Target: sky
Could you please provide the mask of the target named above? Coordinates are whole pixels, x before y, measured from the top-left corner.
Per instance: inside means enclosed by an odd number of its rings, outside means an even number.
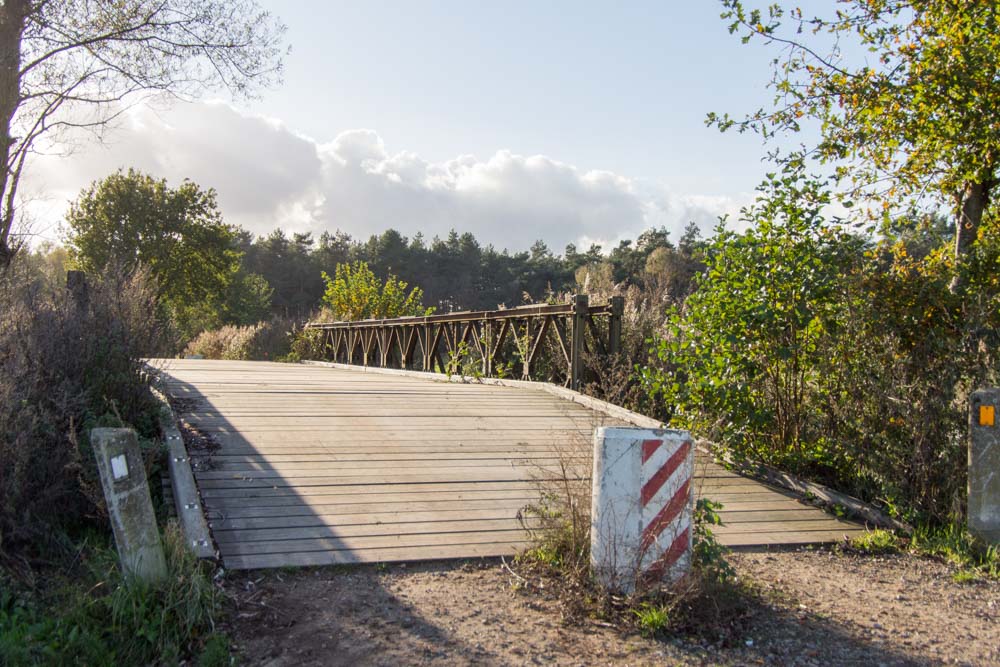
[[[27,173],[28,209],[42,238],[58,237],[61,217],[82,188],[119,168],[136,167],[178,185],[184,177],[216,190],[225,220],[264,235],[279,226],[291,232],[342,230],[362,239],[393,226],[405,235],[444,236],[452,227],[501,248],[521,251],[540,238],[558,253],[569,243],[611,245],[653,226],[666,226],[675,240],[690,220],[709,231],[720,214],[736,215],[766,171],[760,139],[705,127],[707,112],[747,113],[769,102],[770,51],[728,34],[718,2],[507,2],[501,3],[262,0],[286,25],[291,51],[284,61],[284,83],[250,102],[210,96],[197,102],[133,108],[103,143],[80,144],[70,156],[38,157]]]

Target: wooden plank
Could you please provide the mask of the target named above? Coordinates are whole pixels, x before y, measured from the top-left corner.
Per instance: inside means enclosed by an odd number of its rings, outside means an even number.
[[[318,539],[375,538],[385,537],[399,540],[406,536],[416,535],[441,537],[456,533],[465,535],[472,531],[479,533],[486,531],[522,531],[523,527],[515,517],[454,519],[419,522],[402,521],[389,523],[342,523],[335,526],[323,525],[276,528],[225,530],[216,530],[214,534],[220,549],[229,552],[229,545],[287,540],[298,541]],[[537,525],[537,519],[529,522]]]
[[[541,477],[551,477],[559,472],[562,465],[575,476],[590,479],[590,460],[557,459],[552,457],[540,458],[510,456],[485,459],[428,459],[417,459],[381,461],[347,461],[303,463],[251,464],[212,465],[210,469],[199,473],[199,479],[232,480],[281,478],[296,479],[304,477],[347,476],[365,476],[377,478],[379,482],[396,478],[400,473],[394,471],[404,469],[413,474],[432,474],[439,473],[449,478],[466,473],[475,474],[504,470],[517,470],[529,473],[538,472]]]
[[[423,483],[349,484],[308,486],[300,488],[272,486],[264,487],[242,487],[202,488],[200,492],[208,505],[210,498],[238,498],[284,496],[295,498],[338,495],[345,496],[380,495],[384,497],[395,495],[403,497],[426,497],[434,495],[461,493],[465,494],[478,493],[490,494],[506,492],[538,492],[537,484],[523,480],[515,482],[448,482],[442,481]]]
[[[264,473],[273,476],[311,476],[328,473],[323,471],[354,471],[357,475],[370,470],[382,477],[401,466],[409,470],[431,469],[448,471],[455,468],[468,467],[480,467],[513,466],[518,467],[553,466],[563,463],[578,468],[585,465],[589,475],[591,459],[579,457],[553,457],[552,452],[521,455],[516,452],[504,455],[493,454],[487,457],[451,457],[423,456],[411,454],[404,457],[386,458],[342,458],[337,460],[285,461],[220,462],[213,455],[210,470],[220,478],[226,473],[238,474],[243,473],[260,475]]]
[[[304,512],[313,511],[313,507],[324,507],[346,504],[380,503],[388,507],[397,504],[413,505],[423,503],[467,504],[480,501],[492,503],[535,501],[541,496],[537,489],[516,490],[504,491],[428,492],[390,493],[376,491],[364,494],[309,494],[286,493],[282,495],[240,496],[211,496],[205,498],[205,507],[215,511],[212,516],[252,516],[266,508],[284,509],[290,516]]]
[[[510,448],[506,449],[495,447],[490,449],[466,451],[439,451],[435,448],[430,446],[404,452],[363,451],[328,453],[285,454],[211,454],[213,469],[229,469],[236,465],[263,465],[277,467],[281,464],[327,463],[336,464],[351,462],[367,463],[374,462],[424,461],[464,461],[505,459],[540,459],[551,458],[556,450],[551,447],[541,447],[529,449]]]
[[[334,475],[325,470],[316,475],[281,476],[265,472],[242,477],[226,472],[200,472],[195,474],[201,489],[268,487],[294,487],[367,484],[376,485],[389,485],[401,483],[478,482],[495,482],[540,481],[560,479],[560,471],[552,467],[505,466],[495,467],[474,467],[457,467],[425,473],[395,473],[388,477],[384,471],[356,471],[352,474]]]
[[[779,523],[821,519],[828,522],[830,517],[819,509],[813,508],[796,509],[792,508],[787,509],[783,507],[771,507],[766,510],[724,511],[718,513],[723,522],[723,527],[736,527],[736,524],[768,522],[775,522]]]
[[[274,447],[286,446],[296,446],[306,443],[329,446],[352,446],[359,443],[379,443],[395,446],[418,445],[423,443],[462,444],[488,443],[494,441],[545,444],[569,440],[589,444],[593,441],[590,432],[585,430],[551,428],[529,430],[511,429],[491,431],[476,428],[456,429],[447,432],[429,433],[387,429],[382,431],[343,428],[336,431],[322,430],[301,430],[283,434],[277,430],[259,431],[245,430],[238,433],[222,431],[213,432],[212,436],[215,441],[224,446],[231,444]]]
[[[266,554],[351,549],[366,549],[387,547],[436,546],[479,544],[497,542],[527,542],[526,532],[518,528],[507,530],[385,535],[332,537],[248,542],[238,542],[226,543],[225,549],[220,549],[224,556],[233,555]]]
[[[232,569],[251,569],[293,566],[319,566],[410,561],[425,561],[509,556],[522,550],[529,545],[525,540],[471,544],[393,547],[303,552],[293,552],[277,554],[245,555],[223,555],[223,561],[226,567]]]
[[[719,543],[730,548],[742,547],[789,546],[841,542],[845,536],[849,537],[865,533],[865,529],[845,529],[843,530],[819,530],[792,532],[787,531],[719,534],[717,538]]]
[[[742,533],[806,532],[816,530],[852,530],[861,528],[855,524],[840,521],[816,509],[814,517],[810,519],[800,520],[776,520],[772,517],[765,521],[743,522],[726,524],[711,528],[716,535]]]
[[[375,502],[365,503],[338,503],[268,507],[234,507],[218,514],[220,518],[211,522],[215,528],[232,529],[240,527],[268,527],[268,521],[304,521],[304,523],[289,523],[286,525],[311,525],[310,521],[325,521],[333,516],[344,520],[351,515],[358,515],[362,517],[379,517],[406,513],[431,511],[444,512],[476,512],[482,510],[496,512],[515,513],[527,504],[538,500],[540,496],[525,496],[521,498],[499,499],[466,499],[459,504],[455,500]]]

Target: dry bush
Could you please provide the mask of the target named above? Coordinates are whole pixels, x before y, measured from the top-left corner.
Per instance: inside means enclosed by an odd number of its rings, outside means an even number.
[[[122,275],[111,272],[90,288],[88,300],[80,306],[64,291],[44,294],[16,263],[0,276],[0,555],[41,551],[23,547],[52,545],[64,529],[100,513],[103,500],[86,434],[90,426],[130,424],[147,437],[156,433],[155,404],[147,390],[141,357],[161,353],[169,347],[169,329],[157,314],[156,291],[145,273]]]
[[[608,402],[662,421],[668,421],[670,416],[665,403],[654,398],[642,381],[639,370],[657,362],[656,357],[651,354],[652,340],[662,333],[671,296],[666,289],[641,289],[635,285],[619,291],[624,298],[621,347],[618,355],[603,355],[596,352],[593,344],[584,357],[586,372],[582,392]],[[591,294],[591,301],[595,303],[608,302],[614,291]]]
[[[720,524],[715,510],[720,506],[700,500],[694,514],[694,548],[691,570],[675,582],[649,581],[637,575],[635,592],[625,595],[604,589],[595,579],[590,562],[592,487],[592,441],[581,435],[570,441],[553,445],[554,462],[540,467],[533,476],[540,500],[523,507],[518,516],[523,527],[528,531],[532,544],[508,569],[513,587],[535,594],[557,598],[567,621],[597,617],[625,630],[637,630],[646,634],[681,633],[700,636],[725,644],[740,640],[744,636],[754,607],[759,601],[757,592],[738,579],[725,558],[726,550],[715,541],[710,526]],[[592,430],[605,424],[605,418],[595,415],[589,425]]]
[[[555,444],[551,450],[556,463],[538,467],[531,476],[539,493],[539,500],[524,507],[518,512],[518,518],[531,537],[534,545],[529,554],[531,559],[556,567],[564,574],[569,586],[578,586],[589,578],[591,500],[592,443],[581,435],[569,441]]]
[[[214,330],[204,331],[188,344],[184,351],[184,355],[199,355],[207,359],[244,360],[279,360],[287,356],[291,350],[291,337],[294,324],[290,321],[278,318],[252,325],[244,326],[228,325]]]

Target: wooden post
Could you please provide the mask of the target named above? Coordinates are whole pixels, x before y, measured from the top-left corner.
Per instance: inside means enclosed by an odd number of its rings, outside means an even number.
[[[529,317],[525,319],[525,331],[523,343],[518,346],[523,351],[522,366],[522,379],[526,380],[530,380],[531,368],[531,358],[532,346],[534,335],[532,323],[533,319]]]
[[[493,373],[492,344],[492,325],[489,320],[485,320],[483,326],[483,373],[485,377],[491,377]]]
[[[624,308],[624,296],[612,296],[610,302],[610,306],[608,350],[611,356],[617,355],[621,350],[622,324],[622,320]]]
[[[429,372],[433,370],[433,356],[431,348],[432,344],[432,326],[429,324],[423,324],[424,340],[423,357],[422,362],[424,371]]]
[[[585,294],[574,295],[573,304],[573,323],[571,335],[571,361],[570,388],[578,391],[583,379],[584,362],[583,358],[586,321],[589,305],[589,297]]]
[[[89,304],[89,290],[86,275],[83,271],[71,270],[67,272],[67,281],[66,285],[71,299],[79,311],[85,311]]]

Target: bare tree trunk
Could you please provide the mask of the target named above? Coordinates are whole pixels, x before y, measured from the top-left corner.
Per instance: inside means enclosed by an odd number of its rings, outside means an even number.
[[[955,243],[955,258],[959,263],[967,257],[977,237],[983,216],[990,203],[991,192],[996,184],[995,180],[984,180],[977,182],[968,182],[957,200]],[[964,288],[964,280],[960,269],[953,279],[950,288],[952,292],[958,292]]]
[[[7,267],[15,252],[10,242],[10,234],[14,222],[13,189],[17,186],[12,177],[12,150],[16,139],[11,136],[13,119],[20,102],[21,41],[26,17],[31,10],[30,0],[6,0],[0,7],[0,161],[0,225],[0,268]]]

